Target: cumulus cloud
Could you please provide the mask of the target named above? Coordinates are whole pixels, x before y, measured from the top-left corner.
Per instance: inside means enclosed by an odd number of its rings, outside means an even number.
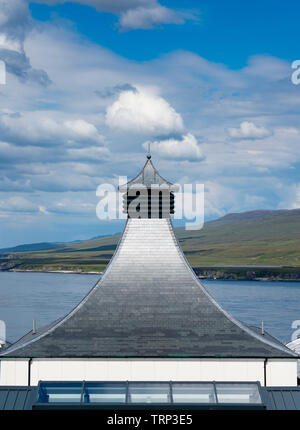
[[[58,119],[52,116],[47,112],[36,112],[10,113],[4,112],[0,117],[0,128],[2,139],[22,145],[26,144],[41,146],[45,145],[76,144],[91,143],[104,145],[104,138],[93,124],[83,119],[70,119],[66,120]]]
[[[182,118],[166,100],[150,91],[145,89],[138,89],[138,91],[123,91],[115,102],[107,108],[106,119],[108,126],[114,129],[118,129],[136,133],[155,135],[164,135],[182,131],[184,127]]]
[[[72,0],[72,2],[90,6],[101,12],[101,11],[110,12],[119,15],[120,18],[119,23],[121,30],[144,29],[150,29],[161,24],[183,24],[187,18],[194,20],[198,18],[195,12],[176,11],[161,5],[155,0]],[[69,0],[34,0],[37,2],[52,5],[65,3]]]
[[[182,140],[173,139],[173,138],[165,140],[150,142],[143,143],[143,147],[146,149],[148,148],[148,144],[150,143],[151,148],[151,152],[155,153],[162,157],[172,159],[186,160],[193,161],[198,161],[204,158],[202,150],[196,139],[194,135],[189,133],[182,137]]]
[[[25,52],[24,47],[24,42],[27,35],[30,31],[33,25],[33,22],[30,15],[27,3],[25,0],[0,0],[0,59],[5,62],[7,71],[10,73],[14,74],[20,79],[25,80],[31,80],[39,83],[44,86],[49,84],[51,82],[46,72],[45,71],[32,68],[30,61]]]
[[[42,32],[25,30],[24,51],[34,67],[47,70],[54,83],[48,87],[36,86],[27,81],[10,76],[12,85],[1,86],[0,101],[7,110],[0,113],[0,136],[5,142],[0,142],[0,188],[1,200],[6,201],[12,193],[31,197],[38,211],[36,217],[42,221],[43,207],[50,213],[55,210],[53,203],[70,193],[70,201],[76,201],[76,206],[86,202],[95,203],[95,190],[100,183],[109,182],[113,175],[123,174],[133,178],[145,160],[141,151],[141,143],[149,139],[158,147],[157,153],[152,145],[152,152],[159,154],[159,171],[173,183],[185,175],[185,183],[202,182],[206,185],[206,215],[217,216],[229,212],[277,206],[280,200],[285,208],[287,191],[295,180],[300,159],[298,120],[300,113],[299,94],[290,83],[290,63],[283,61],[277,63],[267,56],[261,61],[250,61],[245,68],[232,70],[223,64],[216,64],[190,52],[176,51],[146,62],[130,61],[98,45],[83,41],[57,21],[54,27],[49,21]],[[232,139],[226,131],[230,126],[240,131],[240,125],[245,119],[252,121],[258,130],[266,123],[273,133],[264,139],[263,146],[257,137]],[[20,52],[19,37],[13,38],[6,32],[0,41],[9,52]],[[1,232],[9,232],[9,241],[19,240],[15,232],[18,218],[23,220],[25,216],[16,211],[13,226],[3,223]],[[71,216],[63,217],[64,206],[58,205],[62,213],[53,223],[56,229],[60,221],[67,220],[60,233],[65,239]],[[74,223],[74,231],[85,230],[96,218],[92,209],[87,222]],[[49,223],[41,225],[37,241],[44,240]],[[288,205],[298,205],[298,195],[295,189]],[[29,242],[36,231],[35,225],[28,232]],[[181,114],[185,120],[186,130],[193,131],[191,136],[184,130]],[[200,167],[194,160],[201,160],[202,150],[205,157]],[[161,97],[157,92],[145,88],[162,88]],[[117,13],[121,16],[129,9],[118,9]],[[125,130],[121,135],[115,133],[114,129]],[[105,146],[102,131],[110,144]],[[178,160],[183,161],[178,174]],[[111,8],[118,3],[110,0]],[[106,127],[109,119],[113,127]],[[268,85],[270,72],[273,80]],[[135,8],[146,6],[136,3]],[[115,109],[107,115],[113,104]],[[127,99],[134,98],[132,105]],[[150,133],[142,137],[139,133]]]
[[[91,124],[91,123],[81,119],[76,119],[78,120],[73,120],[65,121],[62,125],[63,129],[64,127],[70,131],[72,137],[72,134],[76,140],[81,139],[103,144],[104,140],[103,136],[100,135],[95,125]]]
[[[241,123],[239,128],[229,128],[228,130],[229,134],[232,138],[239,139],[262,139],[267,137],[271,135],[271,131],[262,126],[261,127],[257,126],[253,123],[251,122],[245,121]]]

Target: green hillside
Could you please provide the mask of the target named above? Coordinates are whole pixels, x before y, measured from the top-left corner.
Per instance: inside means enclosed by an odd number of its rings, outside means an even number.
[[[182,229],[177,229],[177,235],[189,261],[193,265],[247,265],[300,266],[300,209],[287,211],[257,211],[240,214],[230,214],[218,220],[207,223],[201,231],[187,232]]]
[[[300,209],[295,210],[269,211],[256,211],[237,214],[230,214],[215,221],[207,222],[202,230],[197,231],[187,231],[182,228],[176,229],[176,234],[188,260],[192,266],[279,266],[300,267]],[[119,235],[113,235],[77,243],[73,243],[56,249],[9,253],[1,256],[0,263],[3,269],[14,268],[20,270],[62,270],[99,271],[103,270],[110,259],[119,240]]]

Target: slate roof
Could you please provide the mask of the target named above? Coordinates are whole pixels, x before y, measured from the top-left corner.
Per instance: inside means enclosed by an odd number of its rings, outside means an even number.
[[[174,192],[179,191],[179,187],[171,183],[163,178],[156,169],[153,164],[150,155],[148,155],[147,160],[143,168],[139,174],[133,179],[126,184],[120,186],[118,190],[126,192],[128,188],[135,187],[140,187],[141,184],[147,187],[156,186],[164,186]]]
[[[179,246],[169,219],[129,219],[119,245],[113,258],[104,275],[91,291],[71,313],[34,335],[29,334],[3,352],[6,356],[27,357],[272,357],[295,357],[294,353],[279,343],[265,338],[233,318],[223,310],[207,292],[188,264]]]
[[[296,358],[296,354],[279,342],[252,329],[229,315],[209,294],[196,276],[186,260],[175,236],[172,224],[169,218],[155,219],[128,219],[122,237],[113,257],[103,276],[79,305],[66,316],[33,334],[29,333],[13,345],[1,353],[5,357],[110,357],[159,357],[163,358],[172,357],[222,357],[247,358],[273,357]],[[145,165],[153,172],[150,157]],[[160,181],[156,175],[156,181]]]

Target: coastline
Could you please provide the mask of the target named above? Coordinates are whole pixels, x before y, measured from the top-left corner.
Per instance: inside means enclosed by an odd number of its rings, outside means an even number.
[[[300,282],[300,268],[268,267],[251,268],[250,266],[244,267],[241,266],[237,267],[199,267],[192,267],[196,275],[201,280],[243,281],[272,282]],[[71,270],[61,269],[63,270],[31,269],[18,269],[12,268],[10,269],[0,270],[0,273],[8,272],[13,273],[36,273],[59,274],[98,275],[103,275],[104,270],[98,271],[86,271],[78,269]]]
[[[268,266],[264,267],[263,266],[255,267],[248,266],[224,267],[192,267],[199,278],[199,279],[212,280],[226,280],[231,281],[238,280],[266,282],[300,282],[300,267],[272,267]]]
[[[26,269],[20,270],[11,269],[7,270],[0,270],[0,273],[9,273],[7,272],[14,273],[43,273],[52,274],[50,273],[59,274],[70,274],[89,275],[101,275],[105,272],[101,271],[90,271],[70,270],[32,270]]]

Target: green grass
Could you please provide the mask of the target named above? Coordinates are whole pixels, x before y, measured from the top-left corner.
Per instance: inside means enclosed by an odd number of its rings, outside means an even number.
[[[289,211],[257,212],[229,215],[214,221],[206,223],[203,229],[198,231],[186,231],[182,228],[176,229],[176,234],[191,266],[238,265],[281,266],[300,267],[300,210],[293,210]],[[52,249],[46,251],[24,252],[16,252],[11,255],[10,263],[16,264],[18,269],[37,270],[74,270],[79,269],[83,271],[102,271],[110,259],[119,239],[119,234],[68,245],[62,248]]]

